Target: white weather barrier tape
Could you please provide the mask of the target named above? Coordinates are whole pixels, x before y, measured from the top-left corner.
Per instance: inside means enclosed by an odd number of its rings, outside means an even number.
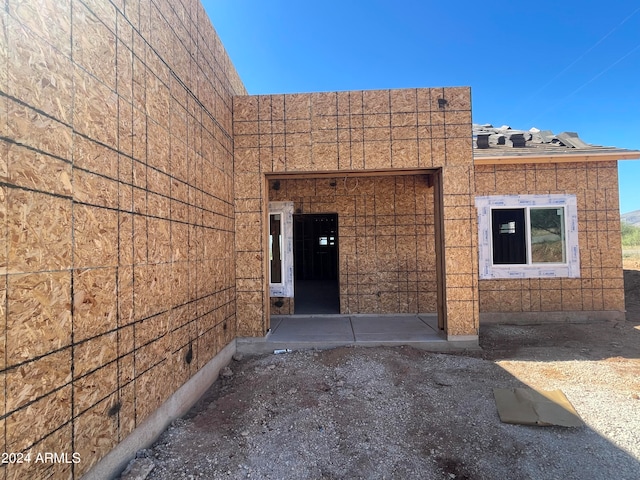
[[[578,236],[577,200],[575,195],[565,194],[538,194],[536,195],[508,195],[482,196],[476,197],[475,202],[478,212],[479,273],[480,279],[550,278],[580,278],[580,266]],[[506,265],[494,265],[492,259],[491,209],[498,208],[539,207],[556,207],[563,206],[565,210],[566,263],[548,264]]]
[[[282,253],[283,273],[282,283],[274,284],[270,284],[270,297],[294,297],[294,291],[293,256],[293,214],[294,206],[293,202],[269,202],[269,214],[281,213],[282,223],[283,249]]]

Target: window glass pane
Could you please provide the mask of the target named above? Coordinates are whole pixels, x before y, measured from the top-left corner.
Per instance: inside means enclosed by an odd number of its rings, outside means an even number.
[[[497,265],[504,264],[526,264],[525,212],[521,207],[514,209],[493,209],[491,213],[492,217],[492,234],[493,256],[493,264]]]
[[[282,283],[282,245],[281,222],[281,214],[270,214],[270,232],[269,241],[270,269],[271,283]]]
[[[530,209],[531,241],[531,257],[532,263],[566,263],[566,250],[564,234],[564,208],[532,208]]]

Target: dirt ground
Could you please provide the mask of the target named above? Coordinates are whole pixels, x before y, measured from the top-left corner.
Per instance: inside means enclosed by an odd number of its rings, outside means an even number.
[[[625,322],[524,326],[482,326],[479,350],[455,354],[435,354],[407,347],[387,348],[348,348],[237,358],[188,415],[174,422],[151,449],[139,452],[137,461],[154,467],[147,479],[248,478],[273,479],[604,479],[640,479],[640,262],[636,266],[625,264],[625,285],[628,314]],[[524,426],[501,423],[494,402],[493,389],[527,386],[545,390],[562,389],[586,425],[578,428]]]

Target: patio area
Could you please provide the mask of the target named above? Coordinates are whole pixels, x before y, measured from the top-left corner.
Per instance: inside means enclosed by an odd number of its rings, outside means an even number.
[[[431,351],[449,351],[464,348],[478,348],[477,345],[464,342],[449,342],[444,334],[437,326],[437,314],[378,315],[284,315],[271,317],[271,328],[264,338],[244,337],[237,338],[237,351],[248,354],[256,354],[271,353],[276,350],[328,349],[340,346],[394,346],[407,345]]]

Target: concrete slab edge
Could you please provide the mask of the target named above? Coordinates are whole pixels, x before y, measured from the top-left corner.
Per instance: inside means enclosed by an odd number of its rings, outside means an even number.
[[[479,349],[479,335],[447,335],[447,343],[450,347],[450,350],[474,350]]]
[[[272,353],[275,350],[281,350],[290,349],[294,351],[307,350],[321,350],[335,348],[345,346],[354,346],[354,342],[344,341],[298,342],[276,342],[272,341],[268,342],[262,341],[260,337],[253,339],[245,336],[241,341],[237,341],[237,351],[245,355],[260,355]]]
[[[475,350],[479,349],[478,337],[470,336],[472,339],[449,341],[442,339],[427,341],[361,341],[355,342],[339,341],[335,342],[329,341],[305,342],[264,342],[258,337],[254,343],[251,338],[245,337],[242,342],[237,343],[238,352],[247,355],[260,355],[273,353],[274,350],[280,350],[289,349],[293,351],[316,350],[326,350],[341,347],[360,347],[364,348],[373,347],[388,347],[409,346],[426,351],[446,353],[448,351],[471,350]]]
[[[84,475],[81,480],[102,480],[116,478],[133,458],[138,450],[148,448],[164,432],[171,422],[185,414],[202,396],[218,377],[220,370],[229,364],[236,350],[236,340],[229,344],[185,383],[141,424]]]

